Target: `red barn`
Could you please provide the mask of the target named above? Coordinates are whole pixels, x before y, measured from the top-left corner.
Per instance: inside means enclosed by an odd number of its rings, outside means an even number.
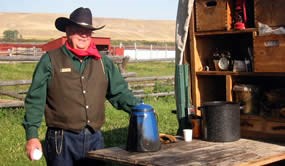
[[[22,48],[38,48],[44,51],[52,50],[58,48],[64,44],[66,41],[67,39],[64,35],[63,37],[56,39],[44,44],[27,44],[9,43],[0,43],[0,51],[8,51],[8,49],[17,48],[21,47]],[[124,54],[124,48],[121,48],[111,47],[111,39],[108,37],[93,37],[94,40],[98,50],[102,53],[105,54],[116,55],[123,56]]]
[[[101,51],[105,51],[110,50],[111,41],[110,38],[104,37],[93,37],[94,40],[98,50]],[[64,44],[67,39],[66,37],[63,37],[56,39],[45,44],[44,44],[41,46],[42,50],[46,51],[58,48],[59,47]]]
[[[7,51],[8,49],[17,48],[15,47],[28,48],[41,48],[41,44],[30,44],[14,43],[0,43],[0,51]]]

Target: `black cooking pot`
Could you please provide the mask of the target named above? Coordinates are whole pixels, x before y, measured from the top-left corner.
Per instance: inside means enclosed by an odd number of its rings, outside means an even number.
[[[239,103],[223,101],[212,101],[208,102],[204,102],[202,106],[197,109],[201,109],[202,119],[202,138],[207,141],[220,142],[228,142],[235,141],[239,139],[240,139],[240,105]]]

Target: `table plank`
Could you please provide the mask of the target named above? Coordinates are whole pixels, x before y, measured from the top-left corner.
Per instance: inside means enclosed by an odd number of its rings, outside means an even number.
[[[262,165],[274,162],[285,159],[285,146],[281,144],[275,144],[263,142],[255,140],[245,139],[241,139],[234,142],[217,143],[219,142],[211,142],[199,140],[194,140],[189,143],[182,141],[178,141],[177,143],[162,145],[162,149],[157,152],[130,152],[126,151],[124,147],[113,147],[95,151],[90,151],[88,155],[91,158],[102,160],[110,162],[123,164],[128,165],[151,165],[155,166],[176,165],[221,165],[225,166],[240,165]]]

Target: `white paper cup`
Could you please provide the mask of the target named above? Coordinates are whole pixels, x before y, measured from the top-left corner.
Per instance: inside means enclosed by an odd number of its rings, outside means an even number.
[[[184,136],[184,140],[187,142],[191,142],[192,140],[192,129],[184,129],[183,132]]]

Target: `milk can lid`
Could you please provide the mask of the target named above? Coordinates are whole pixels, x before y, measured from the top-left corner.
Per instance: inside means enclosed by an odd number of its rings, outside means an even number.
[[[139,104],[132,108],[132,111],[136,111],[145,112],[152,111],[153,109],[153,107],[152,106],[147,104],[142,103],[140,104]]]

